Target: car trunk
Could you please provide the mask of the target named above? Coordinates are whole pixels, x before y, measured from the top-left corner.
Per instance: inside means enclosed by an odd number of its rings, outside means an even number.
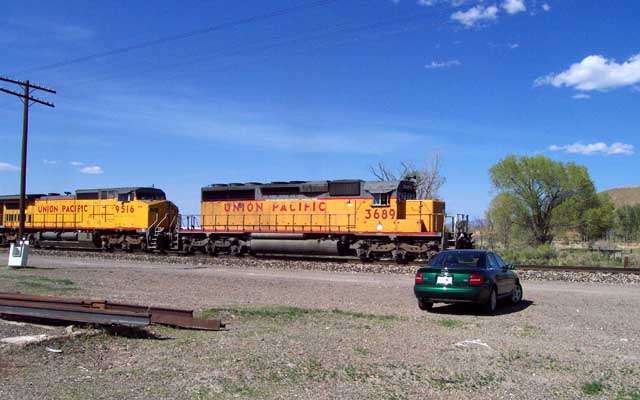
[[[439,267],[435,266],[422,270],[423,283],[431,286],[454,287],[469,287],[469,278],[471,274],[480,272],[477,268],[457,267]],[[446,283],[450,280],[447,278],[451,278],[450,283]]]

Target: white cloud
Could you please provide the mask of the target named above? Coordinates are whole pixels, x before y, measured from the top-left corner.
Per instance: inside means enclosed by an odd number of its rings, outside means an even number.
[[[549,10],[550,12],[551,7],[548,3],[544,3],[542,6],[542,8],[543,10],[548,12]]]
[[[619,142],[615,142],[609,145],[603,142],[599,142],[587,144],[583,144],[578,142],[572,144],[559,146],[557,145],[553,145],[549,146],[548,150],[553,151],[564,151],[564,153],[590,155],[630,155],[634,154],[634,145]]]
[[[585,93],[580,92],[572,96],[573,99],[590,99],[591,97],[591,96]]]
[[[19,171],[19,169],[18,167],[8,163],[2,162],[0,162],[0,171]]]
[[[84,165],[84,163],[79,161],[73,161],[69,162],[70,165],[75,166],[79,166]]]
[[[56,165],[57,163],[57,161],[53,160],[44,159],[43,162],[46,165]]]
[[[563,86],[570,87],[583,91],[604,90],[633,85],[640,82],[640,54],[636,54],[623,63],[618,63],[613,59],[607,59],[600,55],[591,55],[584,58],[581,62],[572,64],[569,69],[557,74],[550,74],[546,76],[537,78],[534,83],[536,86],[551,85],[555,87],[559,87]]]
[[[468,1],[469,0],[418,0],[415,2],[419,5],[424,6],[432,6],[441,3],[448,3],[453,7],[458,7]]]
[[[433,69],[448,68],[462,65],[462,63],[458,60],[447,60],[449,61],[445,61],[439,62],[433,61],[429,64],[425,65],[426,70],[427,69]]]
[[[498,8],[494,5],[489,6],[485,7],[481,5],[477,5],[465,11],[457,11],[451,15],[451,19],[452,19],[462,24],[468,28],[473,27],[476,23],[484,21],[492,21],[497,19]]]
[[[104,171],[103,170],[100,166],[88,166],[80,169],[80,172],[84,174],[103,174]]]
[[[516,14],[520,12],[524,12],[526,11],[526,7],[524,3],[524,0],[505,0],[502,4],[502,8],[509,14]]]

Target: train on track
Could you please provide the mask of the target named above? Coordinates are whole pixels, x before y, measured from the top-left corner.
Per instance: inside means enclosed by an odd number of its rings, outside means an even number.
[[[288,254],[342,256],[357,256],[363,260],[390,258],[400,262],[429,258],[446,247],[470,248],[473,244],[468,228],[468,217],[463,215],[446,216],[444,200],[416,200],[416,183],[412,178],[396,181],[344,180],[214,184],[201,188],[200,215],[181,215],[176,205],[167,199],[163,190],[151,187],[137,187],[78,190],[73,193],[30,194],[26,197],[25,218],[25,234],[33,245],[41,247],[80,247],[155,252],[179,251],[185,253],[201,252],[211,254]],[[0,196],[0,245],[16,242],[19,223],[19,196]]]

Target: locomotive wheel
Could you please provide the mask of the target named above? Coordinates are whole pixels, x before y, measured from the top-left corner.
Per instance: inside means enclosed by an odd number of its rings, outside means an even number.
[[[183,247],[183,252],[186,254],[194,254],[195,252],[191,244],[184,244]]]

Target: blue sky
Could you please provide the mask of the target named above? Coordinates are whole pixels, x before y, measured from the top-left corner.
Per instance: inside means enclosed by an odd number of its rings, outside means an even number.
[[[487,170],[507,154],[528,155],[541,154],[587,166],[598,189],[638,185],[638,131],[640,112],[640,1],[535,0],[474,1],[470,0],[229,1],[149,2],[23,1],[2,2],[0,18],[1,75],[58,89],[57,96],[38,91],[33,95],[56,103],[55,110],[36,105],[31,108],[28,177],[28,192],[58,192],[90,187],[153,185],[163,188],[185,213],[197,213],[200,186],[216,182],[228,182],[355,178],[373,179],[368,166],[382,161],[392,167],[405,160],[421,164],[438,150],[442,158],[442,171],[447,180],[442,192],[449,211],[481,216],[493,196]],[[0,194],[19,192],[19,152],[22,116],[19,100],[0,93]]]

